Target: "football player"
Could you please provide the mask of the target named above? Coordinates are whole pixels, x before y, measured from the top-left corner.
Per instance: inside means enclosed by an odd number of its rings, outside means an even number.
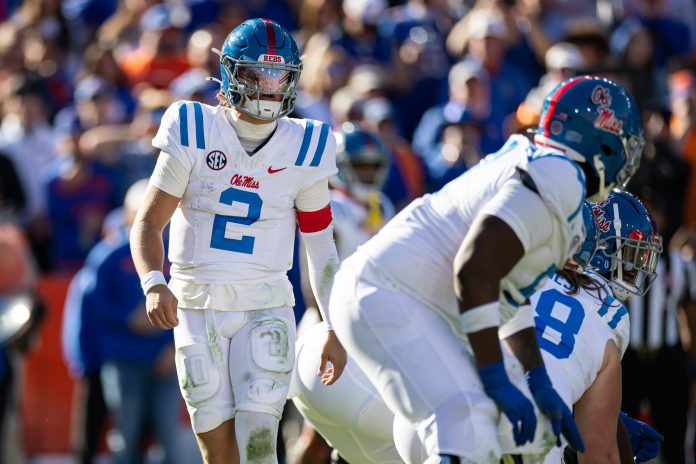
[[[337,156],[338,174],[331,179],[331,204],[334,221],[334,229],[339,259],[343,260],[352,254],[358,247],[379,231],[384,224],[394,216],[394,205],[382,191],[392,162],[390,153],[378,135],[360,128],[356,123],[344,123],[335,134],[337,139]]]
[[[569,407],[575,406],[576,419],[587,450],[579,456],[580,462],[618,462],[617,425],[620,404],[621,376],[620,358],[628,344],[629,322],[626,309],[611,290],[621,283],[604,268],[606,278],[595,273],[583,274],[599,242],[601,253],[592,263],[598,264],[608,257],[609,269],[622,265],[635,277],[632,282],[643,282],[631,288],[630,293],[645,292],[654,273],[655,263],[661,252],[661,240],[645,207],[634,197],[624,192],[615,192],[600,206],[586,204],[583,212],[589,235],[565,267],[548,280],[546,286],[532,296],[537,336],[548,371],[556,389]],[[349,462],[378,463],[421,462],[428,458],[418,435],[400,415],[396,421],[379,393],[355,363],[348,365],[341,379],[330,389],[321,388],[315,377],[317,344],[315,335],[323,330],[320,323],[298,341],[297,358],[290,394],[301,413]],[[541,462],[556,440],[548,426],[538,428],[533,442],[521,447],[515,446],[511,423],[503,416],[499,423],[498,433],[504,453],[525,454],[524,462]],[[643,462],[659,451],[659,434],[645,425],[621,414],[634,442],[643,441],[643,445],[633,447],[637,462]],[[505,360],[512,381],[530,397],[519,362],[506,351]],[[599,231],[595,226],[593,215],[620,220],[619,229]],[[561,460],[561,447],[546,455],[545,462],[558,464]],[[606,285],[604,278],[609,279],[610,287]]]
[[[585,450],[569,409],[552,386],[537,345],[529,298],[565,261],[584,237],[582,205],[585,198],[603,200],[614,186],[623,186],[636,170],[644,142],[636,103],[623,87],[603,78],[584,76],[565,81],[547,97],[534,143],[514,134],[503,147],[434,194],[417,199],[341,265],[331,296],[329,314],[333,327],[349,354],[377,389],[392,412],[403,417],[418,433],[427,450],[428,463],[497,461],[502,452],[497,435],[497,415],[502,411],[512,423],[517,446],[533,440],[537,422],[532,402],[509,379],[497,337],[514,337],[517,356],[526,374],[527,384],[544,420],[551,420],[554,434],[565,436],[576,450]]]
[[[336,173],[335,140],[327,123],[286,117],[294,107],[297,83],[302,67],[296,44],[288,32],[272,20],[251,19],[234,29],[225,40],[220,55],[219,105],[213,107],[198,102],[178,101],[168,108],[152,144],[161,151],[131,235],[131,247],[146,298],[147,316],[156,327],[174,328],[177,368],[181,389],[205,463],[275,463],[278,422],[284,405],[294,360],[295,327],[292,288],[285,274],[291,265],[296,222],[306,244],[311,285],[323,315],[338,262],[332,234],[328,178]],[[330,327],[324,335],[319,373],[325,373],[329,361],[334,367],[323,379],[329,385],[339,377],[347,359],[345,353]],[[172,264],[169,286],[162,277],[162,229],[171,220],[169,257]]]

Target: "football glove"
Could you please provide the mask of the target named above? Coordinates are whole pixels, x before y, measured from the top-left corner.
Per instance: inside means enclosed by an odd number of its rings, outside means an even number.
[[[526,374],[527,382],[534,399],[539,409],[551,422],[553,430],[557,438],[557,445],[560,446],[561,442],[560,438],[561,434],[565,437],[571,447],[580,452],[584,452],[584,444],[570,410],[554,389],[543,364],[533,369]]]
[[[479,374],[486,393],[496,404],[499,409],[503,412],[512,424],[513,430],[513,437],[517,446],[521,446],[527,442],[533,442],[537,422],[533,404],[520,390],[511,383],[507,375],[503,362],[500,361],[479,369]]]
[[[645,423],[635,419],[621,411],[620,416],[627,430],[630,437],[632,450],[636,463],[640,463],[648,461],[658,456],[664,437],[654,429]]]

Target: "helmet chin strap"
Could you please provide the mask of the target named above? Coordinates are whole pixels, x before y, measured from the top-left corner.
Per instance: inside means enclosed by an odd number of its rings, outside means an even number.
[[[629,300],[632,296],[630,292],[626,289],[615,283],[610,281],[609,285],[615,297],[620,301],[625,302]]]
[[[599,179],[599,183],[598,192],[590,197],[589,200],[593,202],[601,201],[607,198],[613,185],[613,184],[609,186],[605,185],[605,178],[606,176],[605,167],[601,159],[600,155],[595,155],[593,159],[593,164],[596,171]]]

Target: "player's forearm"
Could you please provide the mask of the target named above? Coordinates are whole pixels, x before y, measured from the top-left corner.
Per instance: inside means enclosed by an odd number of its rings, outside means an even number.
[[[478,368],[482,368],[490,365],[494,363],[502,361],[503,357],[498,336],[498,327],[492,327],[468,334],[469,340],[476,362]]]
[[[311,288],[323,319],[330,325],[327,315],[331,289],[333,285],[334,276],[339,267],[339,261],[333,239],[333,231],[331,225],[325,229],[318,232],[302,234],[306,250],[308,261],[308,274]]]
[[[130,246],[133,259],[137,272],[141,278],[151,271],[162,271],[164,256],[164,246],[162,234],[162,229],[153,226],[144,220],[136,220],[132,227],[130,235]]]
[[[543,361],[536,337],[536,329],[533,327],[528,327],[514,333],[505,339],[512,352],[522,365],[525,371],[528,372],[537,367],[543,365]]]

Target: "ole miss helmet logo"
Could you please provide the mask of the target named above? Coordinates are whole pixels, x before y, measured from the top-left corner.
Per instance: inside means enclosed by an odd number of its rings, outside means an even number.
[[[218,171],[222,169],[226,166],[227,162],[226,155],[222,152],[218,150],[212,150],[206,157],[206,162],[209,168],[213,170]]]
[[[591,101],[595,104],[599,105],[598,110],[599,116],[595,119],[594,126],[597,128],[616,135],[621,135],[623,122],[617,118],[616,118],[614,110],[610,108],[612,101],[612,96],[609,89],[603,86],[599,85],[594,88],[591,97]]]

